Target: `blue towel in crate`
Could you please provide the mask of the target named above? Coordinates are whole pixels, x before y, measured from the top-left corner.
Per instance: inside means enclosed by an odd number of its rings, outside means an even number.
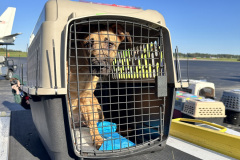
[[[132,142],[128,140],[124,137],[123,137],[116,132],[117,126],[115,123],[107,122],[109,121],[105,121],[103,122],[99,122],[97,123],[99,134],[101,134],[102,137],[106,139],[103,143],[99,150],[113,150],[125,148],[133,146],[135,146],[136,145]]]

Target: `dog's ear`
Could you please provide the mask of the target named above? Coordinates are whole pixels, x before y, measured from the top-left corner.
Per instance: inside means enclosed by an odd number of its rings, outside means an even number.
[[[113,31],[113,32],[117,34],[121,42],[126,38],[127,41],[131,43],[132,43],[132,40],[130,35],[129,32],[125,32],[124,28],[120,25],[118,23],[117,25],[115,24],[111,25],[110,27]]]

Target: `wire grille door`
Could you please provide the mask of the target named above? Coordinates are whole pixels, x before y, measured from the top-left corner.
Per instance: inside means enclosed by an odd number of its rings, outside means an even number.
[[[68,33],[68,51],[67,55],[68,89],[68,109],[70,117],[72,136],[74,144],[74,148],[79,154],[79,156],[90,156],[107,153],[125,152],[149,145],[150,142],[161,142],[163,134],[164,114],[166,97],[166,93],[161,95],[157,94],[156,83],[163,83],[162,86],[166,87],[166,72],[164,54],[162,28],[151,28],[150,26],[134,22],[120,20],[104,19],[90,19],[86,20],[75,20],[69,24]]]

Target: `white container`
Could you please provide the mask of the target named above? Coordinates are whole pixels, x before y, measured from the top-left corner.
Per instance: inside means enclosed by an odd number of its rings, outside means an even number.
[[[190,93],[191,93],[198,96],[202,96],[206,98],[214,98],[215,96],[215,87],[214,83],[210,82],[208,82],[200,80],[189,80],[189,86],[188,88]]]
[[[213,100],[211,99],[202,99],[200,100],[190,100],[185,102],[184,107],[182,113],[183,113],[196,118],[209,118],[222,117],[226,117],[225,114],[225,107],[222,102]]]

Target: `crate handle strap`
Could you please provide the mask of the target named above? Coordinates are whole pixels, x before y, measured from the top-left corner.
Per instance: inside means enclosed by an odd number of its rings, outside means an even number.
[[[193,122],[205,124],[215,127],[221,129],[218,131],[222,132],[226,132],[227,130],[227,128],[223,126],[212,123],[206,121],[195,119],[181,118],[175,118],[177,119],[173,119],[173,121],[181,121],[185,122],[183,121],[188,122]]]

